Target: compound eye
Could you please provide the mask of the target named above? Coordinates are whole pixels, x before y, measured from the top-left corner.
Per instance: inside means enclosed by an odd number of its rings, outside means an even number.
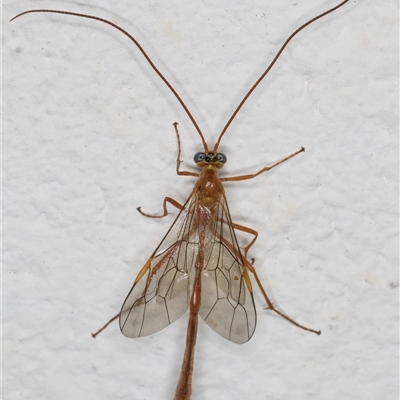
[[[224,164],[227,162],[227,158],[225,154],[221,153],[218,153],[216,157],[217,161],[218,161]]]
[[[194,157],[194,161],[196,164],[205,160],[206,156],[205,153],[201,152],[197,152],[199,153],[196,153]]]

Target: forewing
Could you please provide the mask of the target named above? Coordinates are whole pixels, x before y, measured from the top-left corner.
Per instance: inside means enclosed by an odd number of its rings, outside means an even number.
[[[212,329],[223,337],[238,344],[247,342],[253,334],[256,326],[256,314],[251,285],[247,271],[244,265],[244,260],[237,242],[225,196],[222,194],[213,226],[208,232],[209,236],[206,241],[205,258],[205,264],[202,277],[202,289],[200,315]]]
[[[190,196],[169,230],[153,254],[138,275],[133,286],[122,307],[120,315],[120,327],[123,334],[128,337],[139,337],[149,335],[159,331],[176,320],[187,310],[190,293],[189,280],[189,274],[197,250],[196,243],[189,241],[194,216],[193,209],[195,205]]]

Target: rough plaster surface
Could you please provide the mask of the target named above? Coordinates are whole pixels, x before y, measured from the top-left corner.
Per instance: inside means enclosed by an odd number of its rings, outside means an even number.
[[[137,214],[136,206],[157,214],[166,195],[183,202],[191,189],[194,179],[175,176],[176,143],[171,123],[178,120],[182,136],[184,167],[191,170],[193,154],[201,149],[199,138],[178,103],[132,45],[120,33],[100,23],[63,16],[32,15],[8,24],[9,18],[28,8],[53,8],[94,14],[114,21],[135,35],[189,106],[211,145],[234,109],[288,35],[305,20],[338,2],[317,0],[232,2],[154,1],[39,1],[3,1],[3,100],[4,256],[3,279],[3,398],[53,400],[172,399],[178,377],[186,332],[186,316],[152,337],[132,341],[122,336],[116,322],[94,341],[90,334],[117,313],[136,275],[174,219],[172,215],[162,220],[148,220]],[[196,355],[193,399],[319,400],[398,400],[398,149],[397,110],[398,6],[396,1],[352,1],[338,12],[309,27],[294,40],[265,81],[246,104],[224,138],[220,149],[229,156],[224,175],[250,173],[304,146],[307,152],[253,181],[226,185],[233,220],[258,230],[260,237],[249,253],[274,304],[300,322],[323,331],[320,337],[300,330],[262,308],[266,305],[255,287],[255,299],[259,313],[256,333],[249,343],[239,346],[222,339],[201,322]],[[240,244],[249,243],[247,235],[239,235]]]

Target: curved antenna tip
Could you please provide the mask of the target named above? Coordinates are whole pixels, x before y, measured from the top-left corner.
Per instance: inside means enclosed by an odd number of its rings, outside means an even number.
[[[205,139],[199,126],[190,111],[181,97],[165,77],[155,65],[147,53],[136,39],[129,33],[124,29],[118,25],[106,19],[99,17],[87,14],[66,11],[50,9],[37,9],[35,10],[28,10],[21,13],[12,18],[10,22],[23,15],[31,13],[46,13],[61,14],[84,18],[95,20],[106,24],[116,29],[122,33],[132,41],[137,48],[142,54],[150,66],[172,93],[180,104],[186,113],[198,133],[205,148],[206,148],[206,144]]]

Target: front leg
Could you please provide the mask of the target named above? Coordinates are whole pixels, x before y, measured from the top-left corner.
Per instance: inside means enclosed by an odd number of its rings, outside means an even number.
[[[182,162],[180,158],[181,154],[181,145],[180,138],[178,130],[178,123],[176,122],[173,123],[175,131],[178,144],[178,155],[176,161],[176,171],[177,175],[190,176],[199,177],[199,174],[194,172],[188,171],[180,171],[180,167],[181,163]]]
[[[298,154],[302,152],[305,152],[305,148],[301,146],[301,149],[287,157],[276,163],[270,166],[265,167],[253,174],[242,175],[231,177],[222,177],[221,180],[222,181],[226,182],[231,181],[236,181],[247,180],[252,179],[264,172],[266,172],[292,158]]]

